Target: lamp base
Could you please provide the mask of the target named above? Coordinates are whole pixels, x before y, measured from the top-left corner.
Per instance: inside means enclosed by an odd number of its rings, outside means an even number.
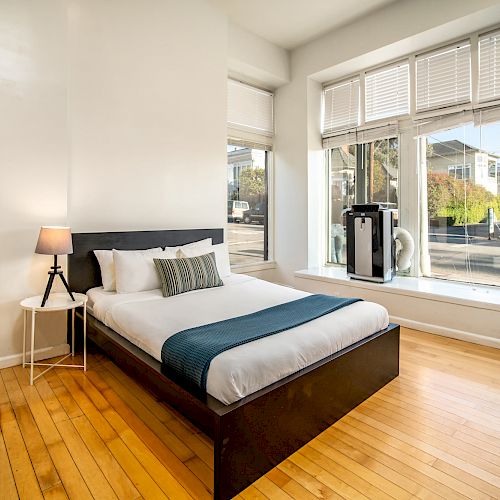
[[[65,287],[69,295],[73,301],[75,300],[73,295],[65,278],[61,269],[57,264],[57,255],[54,255],[54,266],[50,266],[52,270],[48,272],[49,278],[42,300],[41,307],[44,307],[48,299],[55,277],[59,276]]]

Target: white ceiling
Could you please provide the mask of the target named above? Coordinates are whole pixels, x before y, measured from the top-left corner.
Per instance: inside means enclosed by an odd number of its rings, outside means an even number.
[[[215,4],[219,5],[228,15],[231,21],[281,47],[288,49],[292,49],[320,36],[329,31],[351,22],[383,6],[397,0],[212,0]]]

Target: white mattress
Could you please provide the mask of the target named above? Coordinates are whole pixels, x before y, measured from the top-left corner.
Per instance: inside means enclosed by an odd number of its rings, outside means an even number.
[[[159,290],[126,294],[102,291],[102,286],[88,291],[90,309],[95,317],[161,362],[161,348],[166,339],[178,331],[254,312],[269,307],[304,297],[309,293],[271,283],[248,276],[234,274],[224,279],[224,286],[190,292],[165,299]],[[358,302],[300,326],[237,347],[224,352],[213,359],[208,372],[207,392],[225,404],[230,404],[358,341],[386,327],[389,323],[387,310],[378,304],[367,302]]]

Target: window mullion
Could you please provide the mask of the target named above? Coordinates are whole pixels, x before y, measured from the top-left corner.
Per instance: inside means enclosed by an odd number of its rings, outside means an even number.
[[[470,37],[471,45],[471,67],[470,65],[471,73],[471,97],[473,108],[477,105],[479,101],[479,38],[478,34],[475,34]]]
[[[365,98],[366,90],[365,92],[366,86],[366,73],[361,71],[360,78],[360,91],[359,108],[360,126],[364,125],[366,121],[366,112],[365,108],[366,102]]]

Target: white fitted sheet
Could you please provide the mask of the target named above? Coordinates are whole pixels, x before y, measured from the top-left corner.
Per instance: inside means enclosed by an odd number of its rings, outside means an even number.
[[[182,330],[250,313],[310,295],[306,292],[278,285],[244,275],[234,274],[224,279],[224,286],[190,292],[167,298],[163,297],[160,290],[123,294],[103,291],[102,287],[92,289],[87,292],[92,312],[95,317],[161,362],[161,348],[167,338]],[[230,404],[358,341],[388,326],[389,321],[387,310],[378,304],[364,301],[356,303],[297,327],[225,351],[212,360],[208,373],[207,392],[225,404]]]

